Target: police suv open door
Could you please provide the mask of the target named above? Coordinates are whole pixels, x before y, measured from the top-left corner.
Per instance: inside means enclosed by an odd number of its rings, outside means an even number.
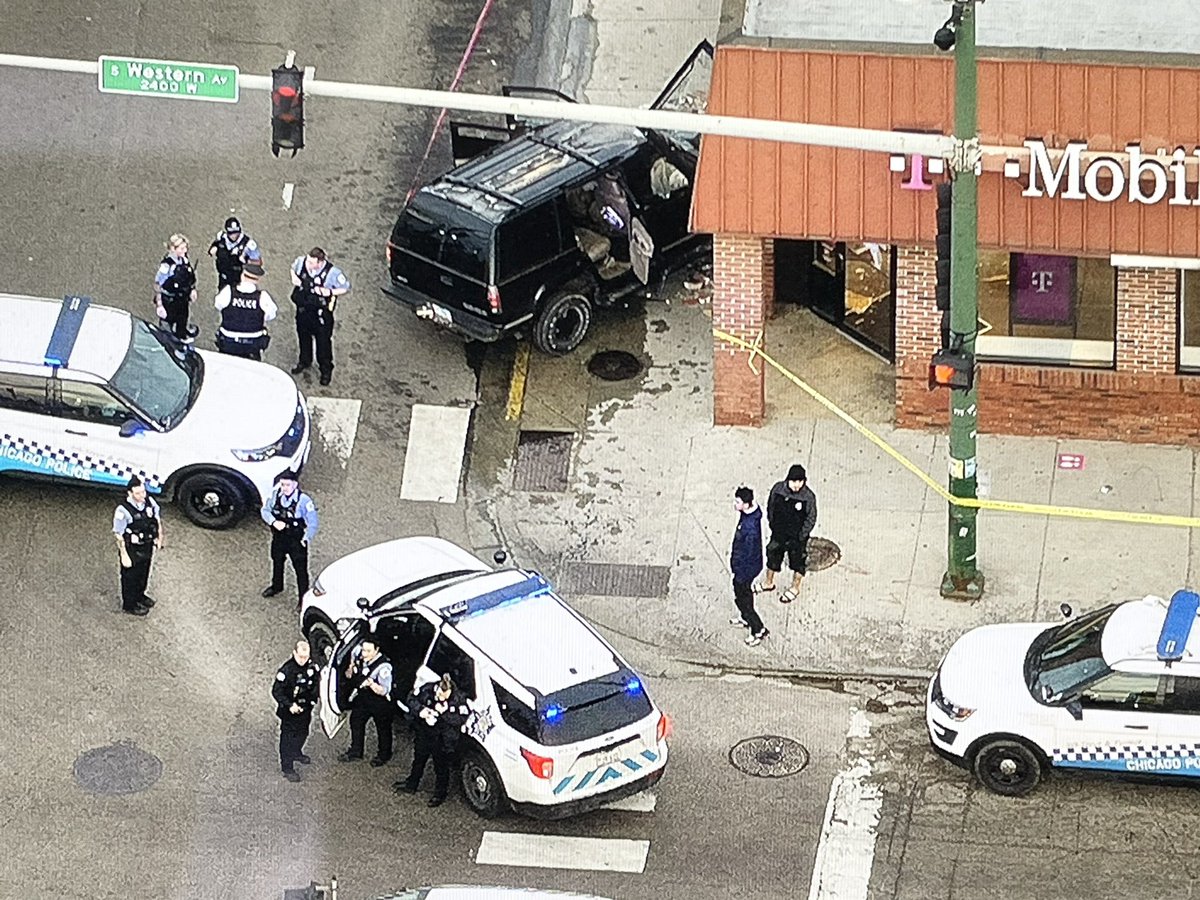
[[[340,731],[348,717],[352,700],[352,690],[346,675],[354,651],[368,635],[367,622],[356,621],[341,637],[334,647],[328,665],[322,670],[319,685],[319,715],[323,732],[331,739]]]

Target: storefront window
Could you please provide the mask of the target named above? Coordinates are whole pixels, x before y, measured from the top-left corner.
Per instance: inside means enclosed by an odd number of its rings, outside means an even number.
[[[1112,366],[1115,354],[1116,271],[1107,260],[1031,254],[1011,254],[995,251],[979,252],[979,307],[980,329],[976,348],[980,358],[1085,366]]]
[[[887,245],[865,243],[860,245],[848,244],[845,249],[845,286],[843,327],[889,359],[893,356],[894,337],[893,248]]]
[[[1185,270],[1181,273],[1180,286],[1179,338],[1179,367],[1181,371],[1200,372],[1200,271]]]

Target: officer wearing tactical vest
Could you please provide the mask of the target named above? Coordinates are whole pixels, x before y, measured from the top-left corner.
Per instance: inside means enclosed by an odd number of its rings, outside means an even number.
[[[272,530],[270,554],[272,565],[272,580],[270,585],[262,591],[262,596],[269,598],[282,593],[284,584],[284,560],[290,557],[296,578],[299,597],[302,600],[309,587],[308,554],[309,546],[319,527],[319,521],[315,505],[310,496],[299,489],[299,475],[291,469],[276,475],[274,489],[267,498],[261,510],[261,517]]]
[[[391,663],[381,652],[373,639],[367,639],[354,651],[346,676],[351,687],[349,698],[352,707],[350,716],[351,746],[338,758],[345,762],[360,760],[364,757],[365,729],[368,720],[373,720],[376,726],[378,750],[370,765],[377,767],[384,765],[392,756],[394,707],[390,696],[392,688],[393,670]]]
[[[312,709],[318,697],[318,667],[310,658],[310,646],[306,640],[298,640],[292,655],[279,669],[272,687],[272,696],[276,703],[276,714],[280,721],[279,753],[281,769],[285,778],[292,782],[300,781],[299,773],[295,771],[294,763],[309,764],[312,760],[303,753],[303,747],[310,730]]]
[[[154,550],[163,546],[163,531],[158,504],[148,496],[145,484],[135,475],[128,483],[126,499],[116,507],[113,520],[113,530],[119,551],[122,610],[130,615],[145,616],[155,603],[146,593]]]
[[[224,229],[217,234],[208,250],[210,256],[214,257],[218,277],[219,289],[237,284],[244,265],[250,263],[262,263],[261,251],[255,241],[243,232],[240,221],[234,217],[228,217],[225,222]]]
[[[321,386],[330,384],[333,367],[332,335],[334,328],[334,311],[338,298],[350,290],[351,284],[342,271],[329,262],[323,249],[315,246],[305,256],[297,257],[293,264],[291,274],[294,287],[291,298],[296,305],[296,322],[299,345],[299,361],[290,372],[297,375],[312,365],[314,342]]]
[[[196,299],[196,277],[194,268],[188,258],[188,241],[185,235],[177,234],[171,236],[167,244],[168,253],[162,260],[157,271],[154,283],[156,311],[158,316],[175,336],[182,341],[191,341],[198,333],[196,326],[188,326],[190,303]]]
[[[219,352],[260,361],[263,353],[269,344],[270,338],[265,325],[277,316],[277,307],[270,295],[259,287],[259,280],[265,272],[260,264],[251,262],[245,265],[236,285],[224,286],[216,296],[214,305],[221,317],[216,337],[216,345]]]

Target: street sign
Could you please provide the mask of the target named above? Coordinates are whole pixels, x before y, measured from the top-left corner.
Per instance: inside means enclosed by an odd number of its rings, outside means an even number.
[[[98,62],[98,87],[101,92],[178,98],[230,103],[237,103],[238,95],[238,67],[135,58],[101,56]]]

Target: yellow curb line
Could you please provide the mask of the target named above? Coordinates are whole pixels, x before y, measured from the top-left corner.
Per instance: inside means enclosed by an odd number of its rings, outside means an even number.
[[[522,413],[530,360],[530,347],[528,343],[522,342],[518,347],[516,355],[513,362],[505,417],[507,421],[514,421],[519,419]]]
[[[956,498],[941,484],[879,436],[806,383],[763,351],[760,337],[753,344],[714,327],[712,332],[715,338],[751,352],[751,359],[757,356],[815,400],[862,435],[913,474],[948,503],[964,507],[1005,512],[1100,520],[1137,524],[1160,525],[1200,529],[1200,518],[1185,516],[1105,510],[988,499]]]

